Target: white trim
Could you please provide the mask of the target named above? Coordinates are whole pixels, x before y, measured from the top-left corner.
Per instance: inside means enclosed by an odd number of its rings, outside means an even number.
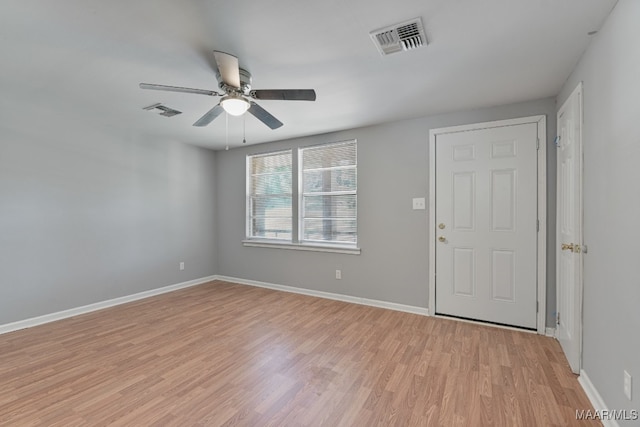
[[[264,288],[322,298],[369,306],[422,315],[427,316],[429,311],[423,307],[412,306],[390,302],[370,299],[346,295],[313,290],[283,285],[251,280],[225,276],[217,276],[216,279],[233,283]]]
[[[271,241],[243,240],[242,242],[243,246],[248,247],[273,248],[292,250],[336,253],[356,255],[359,255],[361,252],[360,248],[354,247],[355,248],[333,246],[315,245],[304,243],[288,243],[290,242],[283,243]]]
[[[602,411],[610,411],[599,393],[585,371],[581,370],[578,378],[578,382],[582,387],[589,400],[593,406],[596,412],[600,413]],[[614,419],[600,419],[604,427],[619,427],[619,424]]]
[[[555,328],[547,327],[546,330],[545,334],[547,337],[556,338],[556,330]]]
[[[429,133],[429,199],[429,207],[428,216],[429,220],[427,233],[429,253],[428,278],[428,311],[434,315],[436,312],[436,260],[435,254],[436,250],[436,219],[435,215],[436,209],[436,184],[435,180],[436,170],[435,154],[437,129],[432,129]]]
[[[538,215],[539,227],[537,235],[538,256],[537,269],[537,285],[538,289],[537,296],[538,300],[537,327],[538,333],[542,335],[546,333],[546,295],[547,281],[546,276],[547,268],[547,165],[546,158],[547,134],[546,115],[537,116],[538,150],[538,157],[537,161],[538,167],[538,186],[537,190],[538,206]]]
[[[477,123],[463,125],[459,125],[441,128],[431,129],[429,134],[437,134],[439,135],[449,133],[454,133],[468,131],[485,129],[508,126],[512,126],[530,123],[538,123],[542,120],[546,119],[546,115],[538,115],[534,116],[531,116],[519,118]]]
[[[537,152],[537,187],[539,231],[537,235],[537,297],[538,301],[537,326],[537,332],[541,335],[546,335],[546,256],[547,252],[546,241],[547,225],[546,204],[547,188],[546,183],[547,179],[546,152],[547,139],[546,134],[546,115],[539,115],[527,117],[434,129],[429,130],[429,213],[428,235],[429,259],[429,275],[428,280],[429,292],[428,311],[435,314],[436,284],[435,236],[436,224],[435,211],[436,205],[435,160],[436,136],[442,134],[532,123],[536,123],[538,128],[539,148]]]
[[[0,325],[0,334],[6,333],[39,325],[107,308],[150,297],[201,284],[215,280],[217,276],[209,276],[180,283],[116,298],[57,312],[18,321],[2,325]]]

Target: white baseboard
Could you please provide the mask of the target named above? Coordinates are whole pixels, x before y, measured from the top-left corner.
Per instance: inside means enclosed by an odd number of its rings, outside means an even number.
[[[428,309],[423,307],[412,306],[384,301],[333,293],[306,289],[257,281],[224,276],[215,277],[219,280],[246,285],[293,293],[346,302],[398,311],[428,316]]]
[[[581,370],[579,375],[578,380],[588,398],[596,411],[596,412],[607,411],[607,413],[609,409],[593,384],[584,370]],[[604,418],[601,421],[604,427],[620,427],[616,420]]]
[[[556,329],[554,328],[547,327],[545,330],[545,335],[548,337],[556,338]]]
[[[146,298],[205,283],[216,279],[216,276],[209,276],[159,288],[95,303],[49,314],[1,325],[0,326],[0,334],[6,333],[35,326],[67,318],[95,311],[114,306]]]

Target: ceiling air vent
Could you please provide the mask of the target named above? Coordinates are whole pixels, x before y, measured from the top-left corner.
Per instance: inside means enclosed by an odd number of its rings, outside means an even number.
[[[142,109],[149,111],[155,110],[159,110],[160,112],[159,114],[166,117],[171,117],[182,113],[182,112],[165,106],[160,103],[157,103],[144,108]]]
[[[370,32],[370,36],[379,51],[382,55],[388,55],[393,53],[405,51],[420,47],[420,46],[427,45],[427,41],[421,18],[416,18],[411,20],[383,28]]]

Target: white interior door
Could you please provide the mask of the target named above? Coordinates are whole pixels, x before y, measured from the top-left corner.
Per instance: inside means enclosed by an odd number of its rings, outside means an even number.
[[[579,373],[581,361],[581,336],[582,322],[581,318],[582,296],[582,100],[582,84],[580,84],[559,110],[557,119],[558,131],[558,156],[557,221],[557,336],[573,372]]]
[[[436,228],[433,232],[435,243],[435,313],[535,329],[537,325],[537,233],[538,223],[537,158],[538,126],[536,122],[474,130],[437,134],[435,141],[435,196]]]

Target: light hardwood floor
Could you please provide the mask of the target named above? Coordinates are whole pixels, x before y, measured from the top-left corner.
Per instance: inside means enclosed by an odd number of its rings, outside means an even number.
[[[576,409],[592,409],[555,340],[533,334],[404,313],[218,281],[0,336],[0,425],[20,426],[153,425],[200,426],[207,425],[286,426],[291,425],[362,426],[389,425],[404,426],[580,426],[601,425],[594,421],[576,421]]]

